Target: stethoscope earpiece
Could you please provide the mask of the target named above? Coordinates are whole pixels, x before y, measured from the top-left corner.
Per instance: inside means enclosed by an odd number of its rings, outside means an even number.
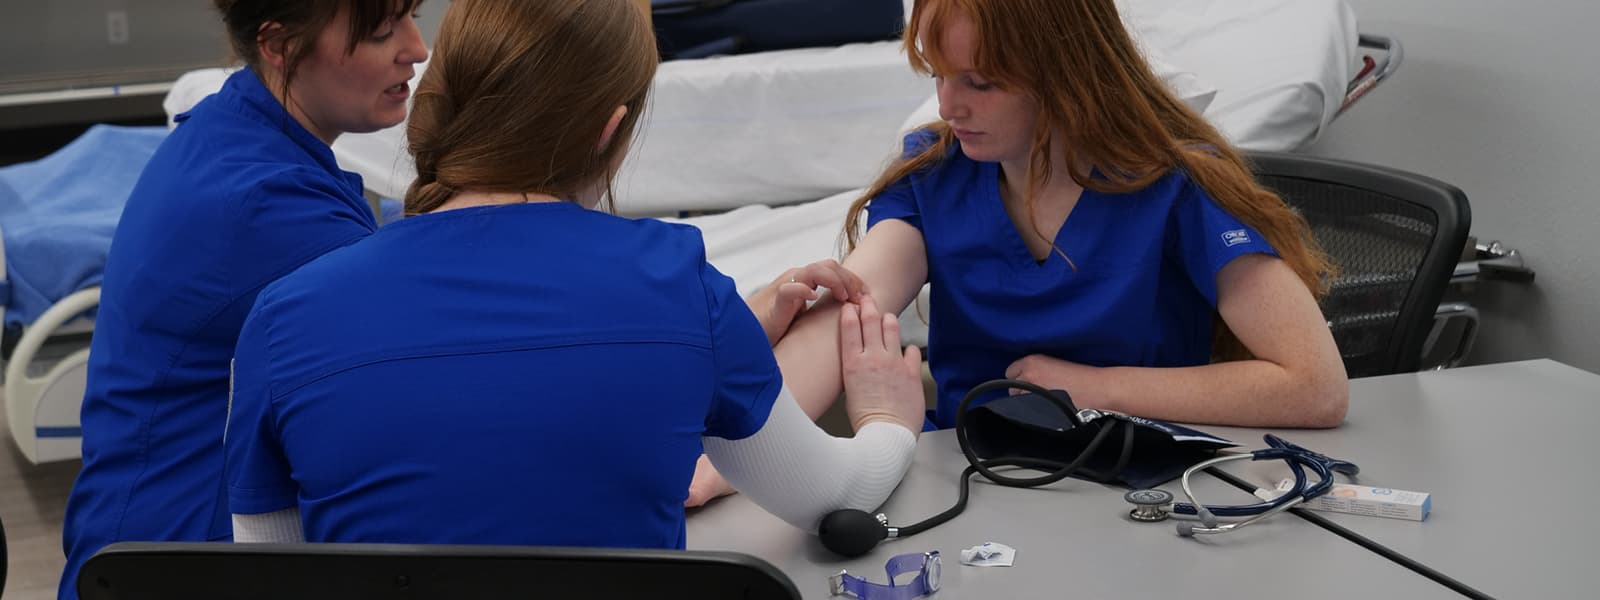
[[[876,516],[860,510],[845,509],[834,511],[825,516],[819,525],[818,533],[821,543],[829,550],[844,557],[856,557],[868,553],[880,542],[890,536],[890,529],[881,515]]]
[[[1181,537],[1193,537],[1195,533],[1194,531],[1195,523],[1187,521],[1180,521],[1177,525],[1177,534]]]

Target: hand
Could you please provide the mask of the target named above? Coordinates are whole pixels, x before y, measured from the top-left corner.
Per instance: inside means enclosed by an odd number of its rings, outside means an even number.
[[[693,477],[689,489],[689,494],[683,505],[689,508],[701,506],[715,498],[731,494],[735,491],[703,453],[698,459]]]
[[[915,346],[906,348],[903,355],[897,315],[881,313],[871,296],[861,296],[858,303],[849,303],[841,306],[839,339],[842,372],[846,397],[846,411],[856,431],[873,422],[889,422],[905,426],[915,434],[921,431],[924,418],[925,401],[921,377],[921,353]]]
[[[1096,389],[1100,379],[1097,368],[1034,353],[1019,359],[1006,368],[1005,378],[1024,381],[1052,390],[1058,389],[1067,391],[1078,408],[1116,409],[1105,404],[1105,396]],[[1028,392],[1018,389],[1013,389],[1009,392],[1014,395]]]
[[[848,301],[866,294],[866,286],[862,279],[831,258],[786,271],[765,288],[759,291],[748,300],[748,304],[761,323],[769,339],[769,344],[775,344],[785,334],[795,318],[806,307],[807,302],[819,299],[818,287],[828,288],[837,300]]]

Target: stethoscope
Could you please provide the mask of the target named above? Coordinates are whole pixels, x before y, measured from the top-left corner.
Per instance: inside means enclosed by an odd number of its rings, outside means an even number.
[[[1178,534],[1187,537],[1199,534],[1219,534],[1238,529],[1261,520],[1327,493],[1332,487],[1335,472],[1351,477],[1359,473],[1359,467],[1351,462],[1332,458],[1296,445],[1271,434],[1263,436],[1268,448],[1245,453],[1222,456],[1204,461],[1186,469],[1181,478],[1181,486],[1189,503],[1175,502],[1171,492],[1155,489],[1131,490],[1123,498],[1136,507],[1128,515],[1134,520],[1144,522],[1159,522],[1171,517],[1192,519],[1177,523]],[[1221,464],[1240,460],[1284,460],[1295,478],[1290,489],[1271,500],[1255,504],[1224,506],[1202,504],[1196,498],[1190,484],[1190,478],[1193,473]],[[1318,476],[1316,483],[1308,482],[1307,467]],[[1243,519],[1223,524],[1218,517]]]
[[[1271,447],[1246,454],[1220,456],[1192,466],[1184,472],[1180,483],[1190,503],[1175,503],[1171,494],[1162,490],[1133,490],[1124,497],[1136,506],[1130,516],[1137,521],[1161,521],[1173,515],[1187,515],[1199,520],[1201,528],[1188,521],[1178,524],[1179,535],[1223,533],[1260,520],[1327,492],[1332,486],[1334,472],[1355,476],[1359,469],[1351,462],[1333,459],[1295,445],[1269,434],[1265,439]],[[968,501],[970,477],[977,473],[1002,486],[1027,488],[1051,484],[1074,474],[1097,481],[1107,481],[1121,471],[1131,456],[1136,431],[1131,423],[1115,418],[1100,428],[1078,456],[1069,463],[1034,458],[1012,457],[982,460],[973,449],[966,426],[969,407],[977,397],[997,389],[1023,389],[1051,402],[1079,427],[1107,418],[1106,414],[1092,409],[1078,410],[1066,394],[1019,380],[999,379],[983,383],[969,390],[957,409],[955,435],[969,465],[959,476],[959,496],[953,507],[917,523],[902,527],[891,527],[887,516],[853,509],[837,510],[823,517],[817,533],[824,547],[845,557],[863,556],[883,540],[908,537],[949,521],[963,512]],[[1294,474],[1294,487],[1274,500],[1251,505],[1231,506],[1204,505],[1196,501],[1188,480],[1193,473],[1224,462],[1247,460],[1285,459]],[[1119,459],[1112,469],[1103,473],[1082,467],[1118,428],[1123,431]],[[1049,472],[1039,477],[1012,477],[995,472],[994,467],[1016,467]],[[1223,524],[1216,517],[1248,517],[1244,520]],[[1321,479],[1308,485],[1307,466]]]

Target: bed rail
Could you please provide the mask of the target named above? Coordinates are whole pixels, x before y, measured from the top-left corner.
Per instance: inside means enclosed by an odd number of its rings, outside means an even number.
[[[74,418],[63,417],[58,411],[46,411],[47,421],[70,420],[73,424],[53,423],[41,428],[38,417],[41,405],[49,403],[53,409],[67,408],[69,414],[77,411],[83,397],[88,348],[81,349],[60,360],[41,377],[31,376],[27,368],[50,335],[64,324],[98,305],[101,291],[99,287],[92,287],[72,294],[53,305],[26,329],[13,354],[5,366],[4,396],[6,415],[13,440],[28,461],[34,464],[72,458],[78,456],[81,433]]]
[[[1384,35],[1361,33],[1358,39],[1358,47],[1368,51],[1378,51],[1382,55],[1376,58],[1369,52],[1362,57],[1364,66],[1348,86],[1345,98],[1336,116],[1346,111],[1373,89],[1391,77],[1398,69],[1404,58],[1403,46],[1398,40]]]

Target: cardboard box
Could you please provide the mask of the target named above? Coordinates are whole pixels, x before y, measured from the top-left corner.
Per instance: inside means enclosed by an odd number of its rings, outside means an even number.
[[[1314,510],[1417,521],[1424,521],[1431,510],[1431,493],[1336,483],[1328,493],[1301,504],[1301,506]],[[1257,495],[1268,500],[1293,488],[1293,479],[1285,479],[1277,485],[1277,495],[1268,490],[1259,490]]]

